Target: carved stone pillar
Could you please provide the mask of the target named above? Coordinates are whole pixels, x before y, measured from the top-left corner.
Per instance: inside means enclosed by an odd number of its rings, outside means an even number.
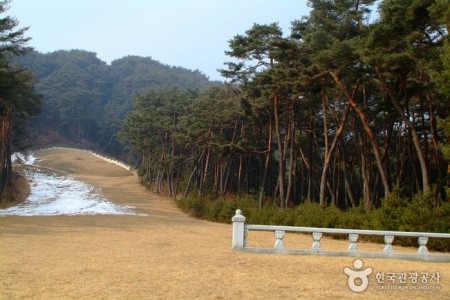
[[[418,250],[418,254],[420,255],[427,256],[428,254],[428,250],[426,246],[426,245],[428,241],[428,237],[419,237],[418,240],[419,247]]]
[[[320,232],[313,232],[312,234],[313,242],[312,246],[312,250],[316,250],[318,251],[322,249],[320,241],[322,236],[322,233]]]
[[[276,238],[274,246],[276,248],[284,248],[283,237],[284,239],[285,231],[277,230],[275,232],[275,238]]]
[[[392,235],[386,235],[385,237],[384,235],[384,240],[385,246],[383,250],[384,253],[387,254],[392,254],[394,253],[394,249],[393,248],[392,243],[394,239],[394,236]]]
[[[357,243],[358,237],[359,239],[359,234],[350,233],[348,237],[349,238],[349,242],[348,251],[352,253],[356,253],[358,251],[356,241]]]
[[[233,249],[243,249],[243,248],[245,244],[245,235],[244,231],[245,227],[245,220],[246,218],[242,215],[242,211],[238,208],[236,211],[235,217],[234,215],[232,219],[233,225],[232,250]]]

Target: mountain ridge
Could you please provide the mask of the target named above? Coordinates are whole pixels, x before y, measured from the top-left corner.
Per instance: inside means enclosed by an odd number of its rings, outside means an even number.
[[[169,89],[173,88],[197,91],[203,90],[221,83],[216,81],[210,81],[208,77],[198,70],[191,70],[181,67],[171,66],[160,62],[150,57],[131,55],[116,59],[109,64],[97,57],[97,53],[84,50],[75,49],[71,50],[61,50],[45,53],[33,51],[27,54],[13,59],[12,63],[18,67],[27,69],[35,75],[37,93],[42,95],[43,105],[41,114],[29,121],[29,127],[31,134],[28,140],[33,146],[46,145],[53,143],[82,144],[86,145],[97,150],[101,150],[113,155],[120,155],[121,147],[116,138],[116,133],[120,130],[120,126],[127,113],[133,109],[133,100],[137,94],[142,94],[151,89]]]

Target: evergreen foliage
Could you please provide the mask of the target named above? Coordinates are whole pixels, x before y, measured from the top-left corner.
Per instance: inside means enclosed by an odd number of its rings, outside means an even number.
[[[28,68],[36,77],[36,89],[43,97],[43,103],[42,114],[32,120],[29,125],[33,132],[33,142],[48,143],[62,142],[89,146],[99,151],[106,152],[119,156],[123,153],[117,138],[117,134],[120,130],[122,122],[128,111],[132,110],[132,100],[137,94],[141,94],[152,88],[166,89],[174,86],[185,89],[203,89],[212,84],[200,71],[192,71],[179,67],[173,67],[165,65],[148,57],[128,56],[114,61],[109,65],[99,59],[95,53],[79,50],[62,50],[44,54],[34,51],[20,57],[12,59],[12,63],[22,68]],[[46,141],[49,136],[53,137]]]
[[[18,21],[10,16],[2,16],[0,19],[0,197],[6,184],[11,184],[12,172],[12,167],[11,158],[13,141],[18,141],[20,130],[23,126],[25,121],[31,116],[38,113],[40,108],[40,99],[36,94],[34,90],[34,82],[30,74],[26,70],[13,67],[9,62],[10,58],[18,55],[22,55],[31,49],[25,45],[29,40],[24,34],[28,28],[17,29]],[[0,14],[4,14],[8,9],[9,1],[0,1]]]

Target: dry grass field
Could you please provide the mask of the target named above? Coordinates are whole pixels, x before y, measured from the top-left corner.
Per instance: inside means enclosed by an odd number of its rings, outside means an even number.
[[[363,259],[365,267],[373,267],[373,273],[369,277],[369,288],[364,292],[358,294],[349,289],[344,267],[353,267],[353,258],[254,254],[231,251],[231,225],[217,224],[191,218],[178,210],[172,200],[156,195],[139,185],[136,175],[89,154],[77,151],[50,150],[34,155],[40,160],[35,163],[42,168],[53,169],[102,188],[103,195],[114,203],[135,206],[137,211],[148,216],[102,216],[0,217],[0,299],[348,299],[450,299],[450,264],[376,259]],[[440,274],[439,290],[377,290],[376,272],[381,273],[423,272]],[[305,235],[286,236],[286,247],[304,246],[310,247],[312,237]],[[273,244],[273,237],[266,234],[254,235],[249,236],[251,244],[260,245]],[[326,248],[346,248],[346,242],[326,238],[323,244]],[[381,245],[360,243],[360,249],[381,249]],[[413,284],[417,288],[423,284]]]

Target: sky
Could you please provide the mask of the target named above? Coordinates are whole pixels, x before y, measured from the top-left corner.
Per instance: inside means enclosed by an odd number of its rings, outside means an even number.
[[[60,50],[80,49],[95,52],[99,58],[107,63],[128,55],[136,55],[153,58],[164,64],[201,71],[212,80],[223,80],[217,70],[224,67],[223,63],[232,60],[223,53],[229,49],[228,41],[238,34],[243,34],[255,24],[267,24],[277,22],[282,29],[285,36],[289,36],[291,22],[308,14],[307,0],[94,0],[12,0],[6,15],[15,17],[19,22],[19,28],[30,27],[26,35],[32,38],[28,45],[33,47],[37,51],[44,53]]]

